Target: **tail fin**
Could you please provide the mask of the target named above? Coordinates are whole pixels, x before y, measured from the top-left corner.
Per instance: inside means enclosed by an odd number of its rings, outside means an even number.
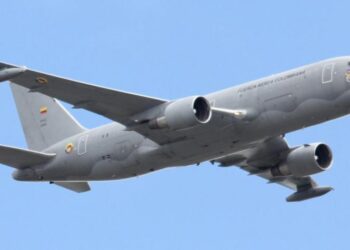
[[[85,130],[66,110],[57,100],[48,96],[38,93],[32,93],[28,89],[10,82],[11,89],[13,94],[24,132],[29,149],[41,151],[61,140],[84,131]]]

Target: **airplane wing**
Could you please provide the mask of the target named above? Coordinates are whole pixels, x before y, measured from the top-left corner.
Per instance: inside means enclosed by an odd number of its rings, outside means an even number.
[[[299,201],[324,195],[333,189],[330,187],[319,187],[318,185],[310,176],[300,177],[289,176],[285,177],[273,177],[271,174],[270,169],[278,165],[281,161],[282,156],[290,149],[283,137],[275,137],[258,143],[252,147],[211,161],[214,163],[219,163],[221,167],[238,166],[249,173],[249,175],[256,175],[268,180],[268,183],[276,183],[284,186],[296,191],[296,192],[289,196],[285,199],[290,202],[295,201]]]
[[[169,101],[166,100],[139,95],[93,85],[32,70],[22,67],[0,62],[0,81],[10,80],[11,82],[22,86],[26,88],[31,92],[38,92],[61,100],[73,105],[73,108],[82,108],[103,116],[120,123],[126,126],[128,130],[136,131],[141,134],[159,144],[171,143],[189,139],[196,136],[210,132],[210,129],[215,128],[224,127],[225,123],[216,119],[212,119],[214,122],[205,126],[200,126],[195,129],[184,129],[180,131],[168,129],[151,129],[148,124],[140,123],[132,119],[137,115],[142,113],[154,107],[167,103]],[[220,114],[213,114],[213,116],[220,116]]]
[[[127,123],[129,117],[166,102],[165,100],[158,99],[149,97],[115,90],[89,84],[56,76],[32,70],[26,69],[24,72],[11,79],[12,82],[27,88],[32,92],[39,92],[44,94],[64,101],[71,104],[76,108],[83,108],[121,123]],[[17,66],[4,63],[0,63],[0,69],[16,68]]]
[[[135,122],[130,118],[135,115],[167,102],[166,100],[139,95],[93,85],[40,72],[4,63],[0,63],[0,81],[9,80],[14,83],[29,89],[30,92],[38,92],[64,101],[73,105],[73,108],[82,108],[98,114],[120,123],[124,125],[130,129],[140,133],[152,140],[160,144],[164,144],[182,136],[181,134],[174,132],[172,134],[167,131],[157,131],[149,129],[144,123],[135,127]],[[6,79],[3,78],[1,71],[12,76]],[[18,70],[19,74],[14,70]]]

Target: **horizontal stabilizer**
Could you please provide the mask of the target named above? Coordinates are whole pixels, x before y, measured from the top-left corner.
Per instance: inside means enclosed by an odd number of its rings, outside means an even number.
[[[329,187],[316,187],[314,188],[310,188],[304,191],[298,191],[289,196],[288,196],[286,200],[289,202],[293,202],[300,201],[317,197],[321,196],[333,190],[333,188]]]
[[[8,165],[17,169],[23,169],[29,167],[38,165],[43,164],[49,161],[53,158],[54,158],[56,154],[49,154],[36,151],[29,150],[11,147],[0,145],[0,164]]]
[[[90,187],[88,183],[89,182],[64,182],[54,181],[56,182],[51,182],[59,186],[75,192],[80,193],[90,191]]]

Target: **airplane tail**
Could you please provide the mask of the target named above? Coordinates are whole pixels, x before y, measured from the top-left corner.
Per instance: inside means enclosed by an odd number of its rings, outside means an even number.
[[[38,93],[32,92],[28,89],[10,82],[11,88],[22,125],[25,136],[29,149],[41,151],[58,142],[66,138],[85,131],[85,130],[69,113],[57,100],[48,96]]]

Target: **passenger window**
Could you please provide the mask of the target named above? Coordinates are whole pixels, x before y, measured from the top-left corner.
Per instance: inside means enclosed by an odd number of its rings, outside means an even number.
[[[330,83],[333,81],[333,75],[334,67],[334,63],[330,64],[327,64],[323,66],[322,75],[322,82],[323,84]]]

